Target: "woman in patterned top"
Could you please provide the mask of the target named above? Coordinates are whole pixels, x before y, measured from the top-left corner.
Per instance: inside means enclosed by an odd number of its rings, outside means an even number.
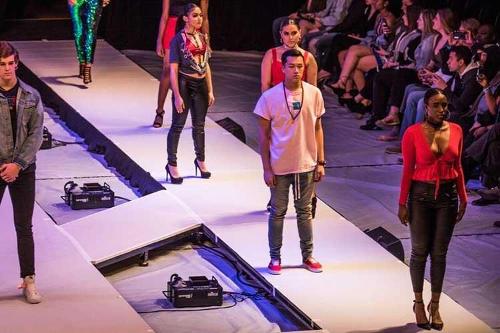
[[[153,124],[153,128],[159,128],[163,125],[164,105],[170,86],[170,70],[169,65],[170,43],[176,32],[177,17],[182,16],[184,6],[191,2],[196,4],[201,8],[203,16],[203,20],[201,28],[201,32],[205,34],[209,34],[208,12],[209,0],[200,0],[196,1],[190,0],[163,0],[162,5],[162,14],[159,25],[156,47],[156,52],[163,60],[163,68],[158,91],[157,106],[156,113]]]
[[[173,184],[181,184],[183,180],[177,167],[177,151],[180,135],[186,122],[188,109],[191,113],[192,125],[192,134],[196,156],[194,161],[195,173],[199,170],[202,178],[210,178],[211,174],[207,169],[205,162],[205,119],[208,109],[215,101],[213,90],[209,63],[210,51],[208,44],[208,36],[200,32],[203,20],[201,8],[191,3],[185,6],[183,15],[179,19],[184,27],[177,32],[170,44],[170,74],[171,86],[173,93],[172,122],[167,139],[168,163],[165,167],[167,174]]]

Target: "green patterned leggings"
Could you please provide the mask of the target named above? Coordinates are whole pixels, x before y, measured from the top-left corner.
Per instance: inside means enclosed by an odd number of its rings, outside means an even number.
[[[80,63],[92,64],[94,59],[94,55],[96,43],[97,30],[102,12],[102,0],[76,0],[75,5],[68,5],[73,25],[73,32],[77,54],[77,58]]]

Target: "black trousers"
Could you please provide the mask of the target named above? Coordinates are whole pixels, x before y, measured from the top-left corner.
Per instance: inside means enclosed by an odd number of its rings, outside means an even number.
[[[457,191],[455,182],[441,183],[437,197],[435,197],[435,184],[413,181],[410,192],[408,205],[409,211],[412,249],[410,263],[410,273],[414,292],[422,292],[426,262],[429,255],[431,259],[430,270],[432,292],[441,292],[446,268],[446,257],[448,248],[456,221],[458,206]]]
[[[34,163],[21,172],[16,180],[11,183],[7,183],[0,178],[0,204],[7,186],[8,187],[13,207],[14,222],[17,238],[17,244],[20,267],[20,274],[21,278],[35,274],[34,261],[34,245],[32,229],[32,217],[34,208],[35,196],[35,171],[36,167]]]
[[[499,163],[500,165],[500,123],[497,123],[489,130],[478,139],[474,141],[470,136],[466,137],[468,142],[463,142],[469,145],[464,148],[464,152],[462,156],[462,163],[465,181],[469,180],[473,171],[476,166],[481,165],[483,171],[487,177],[485,177],[487,181],[484,182],[486,186],[491,187],[498,185],[498,179],[500,176]]]
[[[322,68],[332,73],[341,73],[341,68],[340,64],[338,60],[338,55],[341,51],[346,50],[353,45],[359,44],[359,40],[350,37],[345,34],[339,34],[335,35],[331,42],[331,49],[327,53],[324,59],[321,59],[321,64]]]
[[[200,79],[181,74],[179,74],[179,90],[184,102],[185,108],[184,112],[180,113],[176,111],[174,98],[172,98],[172,124],[169,130],[167,141],[168,165],[177,166],[177,152],[180,135],[187,119],[188,111],[191,113],[192,127],[192,134],[196,158],[200,161],[205,161],[205,120],[208,108],[208,89],[205,78]]]
[[[372,109],[374,116],[378,120],[384,118],[387,114],[387,106],[395,106],[400,107],[403,99],[406,86],[417,81],[417,75],[415,70],[411,69],[383,69],[375,75],[373,83],[373,104]]]

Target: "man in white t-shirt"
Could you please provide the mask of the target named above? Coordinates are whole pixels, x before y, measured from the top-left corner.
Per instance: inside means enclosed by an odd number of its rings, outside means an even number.
[[[313,272],[322,272],[322,265],[312,257],[313,247],[311,201],[314,190],[314,182],[320,181],[325,173],[324,165],[323,132],[321,122],[321,117],[325,112],[323,99],[320,91],[316,87],[301,80],[305,65],[303,55],[297,50],[291,49],[284,52],[281,58],[285,77],[284,82],[264,92],[257,103],[254,112],[258,116],[260,152],[264,171],[264,181],[271,189],[271,209],[269,219],[269,229],[268,234],[271,260],[268,266],[268,271],[272,274],[281,274],[281,258],[280,251],[282,244],[283,223],[287,210],[290,184],[292,185],[296,212],[299,235],[304,267]]]

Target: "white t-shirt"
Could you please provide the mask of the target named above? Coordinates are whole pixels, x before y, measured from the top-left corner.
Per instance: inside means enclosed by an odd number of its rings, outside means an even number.
[[[283,82],[277,85],[263,93],[254,110],[255,114],[271,122],[270,156],[271,166],[274,174],[281,175],[313,171],[317,162],[317,148],[315,134],[315,123],[325,113],[324,102],[320,90],[307,82],[302,82],[304,94],[302,107],[300,104],[302,100],[302,89],[292,92],[285,88],[285,93]]]

